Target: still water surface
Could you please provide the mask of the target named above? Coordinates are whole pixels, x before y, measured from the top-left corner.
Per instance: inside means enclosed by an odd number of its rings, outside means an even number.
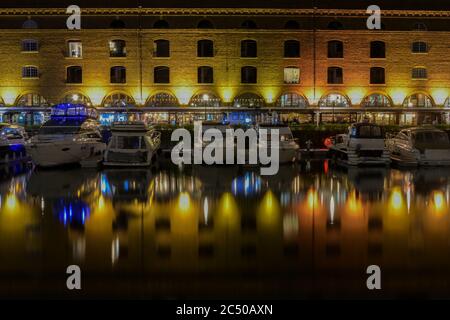
[[[188,298],[356,298],[450,297],[450,169],[441,168],[413,170],[371,168],[342,170],[329,167],[327,161],[282,167],[276,177],[261,177],[258,170],[233,167],[217,167],[161,168],[157,171],[141,170],[96,170],[86,169],[2,171],[0,185],[0,297],[105,297]],[[78,264],[82,270],[82,291],[77,293],[66,291],[66,266]],[[366,268],[373,263],[382,268],[382,292],[369,292],[366,287]]]

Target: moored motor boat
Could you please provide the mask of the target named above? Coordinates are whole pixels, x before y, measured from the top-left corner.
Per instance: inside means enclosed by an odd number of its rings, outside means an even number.
[[[331,143],[328,147],[328,151],[329,155],[334,162],[349,165],[389,165],[391,161],[389,151],[386,147],[384,138],[383,129],[379,126],[375,124],[365,123],[356,123],[349,126],[348,133],[337,135],[331,139]]]
[[[156,131],[151,127],[142,122],[134,121],[136,122],[128,122],[114,123],[111,129],[112,135],[104,157],[104,166],[122,166],[141,167],[150,166],[156,160],[156,156],[160,146],[161,140],[161,136],[160,132]]]
[[[100,129],[101,128],[95,108],[77,104],[61,104],[53,107],[50,120],[43,124],[36,135],[26,144],[27,151],[36,165],[42,167],[51,167],[70,164],[77,164],[96,165],[101,162],[106,145],[103,141]]]
[[[300,160],[300,148],[298,144],[296,139],[293,137],[293,133],[288,125],[278,124],[261,124],[257,126],[259,137],[259,148],[271,148],[271,135],[273,132],[273,130],[277,130],[279,135],[279,141],[278,150],[273,150],[279,152],[279,163],[283,164],[295,162]],[[261,131],[262,129],[266,130],[267,136],[267,141],[261,141]]]
[[[392,160],[400,165],[409,166],[450,166],[450,141],[447,133],[430,126],[421,126],[423,127],[418,127],[401,130],[398,134],[389,137],[387,141],[387,146],[390,151]]]
[[[25,146],[25,140],[27,139],[27,135],[23,127],[18,126],[5,123],[0,123],[0,164],[7,164],[16,161],[20,161],[24,160],[28,158],[26,153]]]

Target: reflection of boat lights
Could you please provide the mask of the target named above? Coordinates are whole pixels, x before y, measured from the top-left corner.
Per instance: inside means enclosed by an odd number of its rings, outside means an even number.
[[[261,190],[261,181],[260,177],[256,177],[254,173],[246,173],[244,176],[235,178],[232,183],[232,193],[235,195],[242,195],[246,196],[259,194]]]
[[[180,210],[185,211],[186,211],[189,209],[190,205],[190,200],[189,196],[186,192],[182,192],[179,196],[178,202],[178,206]]]
[[[409,214],[410,211],[411,201],[411,187],[408,185],[406,193],[407,208]]]
[[[120,253],[120,242],[119,238],[115,238],[112,242],[111,251],[111,258],[113,266],[117,261],[118,261]]]
[[[392,191],[392,192],[389,203],[391,208],[395,210],[399,210],[402,209],[403,205],[403,197],[401,192],[397,189],[396,189]]]
[[[330,223],[333,224],[334,224],[335,208],[335,202],[334,197],[332,194],[330,201]]]
[[[204,213],[205,224],[207,225],[208,223],[208,219],[209,209],[208,200],[209,199],[205,198],[203,207]]]
[[[100,185],[101,189],[101,193],[105,195],[109,195],[112,194],[110,185],[108,180],[105,174],[101,174]]]
[[[75,200],[69,201],[65,200],[61,200],[56,203],[54,207],[54,211],[57,215],[59,220],[65,225],[69,224],[73,224],[84,225],[86,221],[90,214],[90,209],[87,204],[80,200]]]

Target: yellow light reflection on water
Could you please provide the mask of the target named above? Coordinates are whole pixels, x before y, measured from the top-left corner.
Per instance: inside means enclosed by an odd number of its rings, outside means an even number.
[[[262,199],[258,212],[259,212],[259,219],[261,223],[266,226],[272,226],[276,224],[279,218],[281,212],[280,205],[276,197],[271,190],[268,190]]]
[[[181,211],[185,212],[189,210],[191,205],[190,197],[188,193],[184,192],[183,192],[179,195],[178,202],[178,209]]]
[[[445,208],[446,207],[445,198],[443,192],[439,191],[435,191],[432,196],[433,202],[433,209],[438,213],[442,212]]]
[[[18,210],[18,200],[16,195],[14,194],[8,194],[5,201],[5,207],[7,211],[14,212],[17,208]]]
[[[362,213],[363,209],[363,206],[361,200],[356,197],[356,192],[354,191],[352,192],[351,192],[347,200],[346,207],[348,212],[354,214],[358,214]]]
[[[311,211],[312,210],[317,207],[318,202],[318,194],[316,190],[312,189],[310,189],[307,194],[307,199],[308,207]]]
[[[396,211],[402,210],[404,207],[404,201],[403,196],[400,190],[400,189],[397,188],[393,190],[390,197],[389,204],[390,209],[392,209]]]

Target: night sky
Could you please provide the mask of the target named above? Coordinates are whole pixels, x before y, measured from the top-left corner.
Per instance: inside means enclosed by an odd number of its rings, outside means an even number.
[[[161,1],[149,0],[0,0],[0,7],[66,7],[72,4],[76,4],[82,7],[133,7],[141,5],[144,7],[255,7],[266,8],[270,7],[275,8],[308,8],[315,6],[319,8],[353,8],[358,9],[367,8],[368,5],[375,4],[379,5],[383,9],[410,9],[433,10],[450,10],[450,0],[405,0],[401,1],[393,0],[317,0],[310,0],[306,1],[302,0],[210,0],[165,0]]]

